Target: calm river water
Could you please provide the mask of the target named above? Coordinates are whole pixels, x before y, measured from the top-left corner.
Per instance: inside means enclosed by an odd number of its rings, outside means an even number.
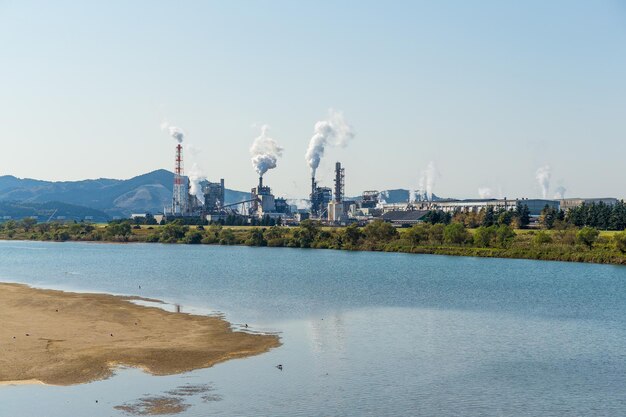
[[[626,267],[536,261],[291,249],[145,244],[118,245],[77,243],[0,242],[0,281],[27,283],[37,287],[155,297],[181,306],[183,312],[220,313],[237,327],[247,323],[252,331],[279,332],[284,345],[266,354],[176,376],[154,377],[133,369],[121,369],[109,380],[68,387],[30,386],[0,386],[0,416],[111,416],[126,415],[112,407],[136,401],[146,394],[157,396],[182,385],[209,384],[212,390],[207,400],[195,395],[183,398],[190,406],[181,416],[561,416],[626,415]]]

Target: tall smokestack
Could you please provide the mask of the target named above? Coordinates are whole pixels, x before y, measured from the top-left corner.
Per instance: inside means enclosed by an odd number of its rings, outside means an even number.
[[[315,194],[316,184],[315,178],[314,175],[311,179],[311,195],[313,195]]]
[[[336,162],[335,175],[336,173],[335,180],[335,201],[338,203],[342,202],[343,198],[344,190],[344,184],[345,172],[341,165],[341,162]]]
[[[185,214],[186,208],[187,207],[186,200],[187,191],[183,184],[183,167],[182,146],[179,142],[176,147],[175,164],[175,170],[173,192],[172,211],[174,215],[180,215]]]
[[[259,176],[259,182],[258,191],[260,192],[263,186],[263,177],[261,176]]]

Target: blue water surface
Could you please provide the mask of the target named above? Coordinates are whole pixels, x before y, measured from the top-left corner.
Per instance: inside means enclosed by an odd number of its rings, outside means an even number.
[[[538,261],[295,249],[146,244],[43,243],[0,241],[0,281],[25,283],[38,287],[90,292],[103,292],[156,298],[181,306],[182,311],[202,314],[221,313],[238,329],[246,322],[252,331],[277,332],[284,345],[265,354],[175,376],[155,377],[133,369],[121,369],[109,380],[68,387],[32,386],[0,386],[0,416],[116,416],[125,414],[113,407],[148,395],[159,395],[183,384],[212,384],[214,397],[208,402],[196,397],[185,398],[191,405],[183,416],[408,416],[626,415],[626,267]],[[283,363],[282,372],[274,366]]]

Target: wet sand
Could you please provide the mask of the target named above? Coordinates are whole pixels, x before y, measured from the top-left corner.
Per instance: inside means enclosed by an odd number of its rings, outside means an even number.
[[[41,383],[57,385],[69,385],[107,378],[112,375],[116,366],[138,367],[154,375],[170,375],[207,367],[226,360],[260,354],[280,345],[279,338],[274,335],[257,335],[232,331],[228,322],[218,317],[202,316],[168,312],[158,308],[137,305],[129,301],[141,298],[121,297],[103,294],[81,294],[50,290],[34,289],[24,285],[0,283],[0,383]]]

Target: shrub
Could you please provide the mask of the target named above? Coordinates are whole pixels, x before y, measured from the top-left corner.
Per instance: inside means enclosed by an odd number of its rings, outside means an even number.
[[[219,243],[222,245],[233,245],[237,243],[237,240],[232,230],[230,229],[222,229],[219,235]]]
[[[496,230],[495,226],[491,226],[487,227],[481,226],[475,232],[473,238],[475,245],[479,247],[489,247],[496,236]]]
[[[202,233],[196,230],[191,231],[187,232],[184,238],[184,243],[191,244],[200,244],[203,238]]]
[[[496,239],[499,246],[503,248],[509,247],[516,235],[512,228],[507,225],[500,225],[496,230]]]
[[[387,242],[397,237],[399,232],[389,223],[385,222],[381,220],[375,220],[366,226],[363,231],[366,239],[372,243]]]
[[[548,232],[544,231],[538,231],[533,238],[533,243],[536,245],[540,246],[546,244],[552,243],[553,241],[552,237],[551,236]]]
[[[613,241],[616,249],[622,253],[626,253],[626,231],[622,231],[624,232],[616,233],[613,237]]]
[[[463,244],[469,241],[471,238],[470,234],[462,223],[453,223],[448,225],[444,229],[443,234],[443,238],[446,243],[455,244]]]
[[[345,228],[342,238],[344,243],[348,245],[349,247],[353,248],[359,245],[361,238],[362,240],[363,234],[358,225],[354,223]]]
[[[419,245],[425,242],[429,239],[429,233],[430,225],[425,223],[417,224],[413,226],[405,232],[405,236],[412,245]]]
[[[264,232],[263,230],[258,228],[253,228],[255,229],[251,229],[247,241],[246,239],[246,244],[249,246],[264,246],[268,243],[267,242],[264,237]]]
[[[285,246],[285,239],[283,238],[272,238],[274,239],[269,239],[267,242],[267,246],[270,247],[281,247]]]
[[[159,234],[154,233],[149,235],[146,238],[146,242],[152,243],[157,242],[158,242],[160,238]]]
[[[219,238],[216,236],[212,234],[211,235],[205,236],[201,241],[202,244],[214,244],[219,242]]]
[[[429,230],[429,238],[432,243],[437,244],[442,244],[444,240],[444,230],[445,226],[444,225],[439,223],[439,224],[432,225]]]
[[[598,238],[599,234],[599,230],[586,226],[579,230],[576,236],[577,242],[585,245],[589,248],[591,248]]]

